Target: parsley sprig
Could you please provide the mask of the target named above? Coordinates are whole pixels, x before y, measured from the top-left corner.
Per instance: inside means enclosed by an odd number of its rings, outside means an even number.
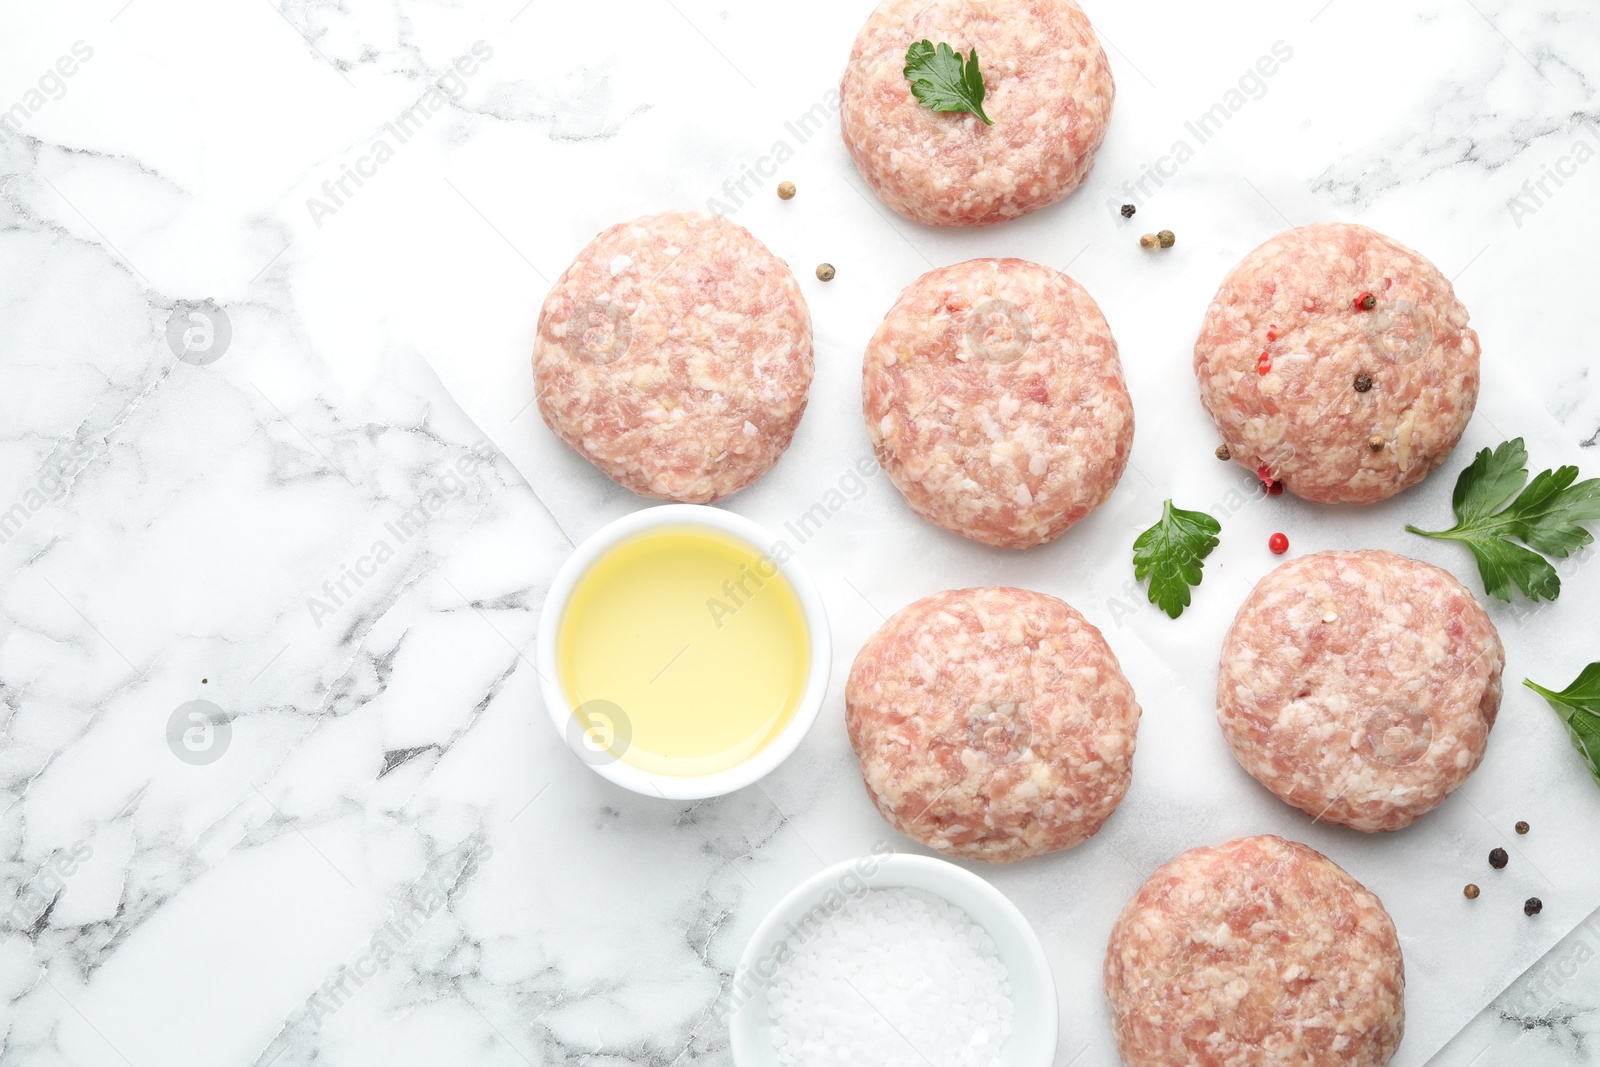
[[[923,106],[942,112],[967,112],[975,115],[988,125],[994,124],[983,111],[982,104],[986,93],[975,45],[966,60],[947,43],[939,43],[936,48],[930,40],[920,40],[911,45],[906,54],[905,76],[910,80],[912,93]]]
[[[1600,784],[1600,661],[1588,665],[1571,685],[1561,692],[1554,692],[1525,679],[1524,684],[1544,697],[1563,719],[1573,743],[1586,762],[1592,775]]]
[[[1160,522],[1141,533],[1134,543],[1135,579],[1142,581],[1148,577],[1148,599],[1176,619],[1191,602],[1190,587],[1199,585],[1202,579],[1203,560],[1219,544],[1220,522],[1209,514],[1176,508],[1170,498],[1164,502]]]
[[[1405,529],[1418,535],[1460,541],[1473,552],[1487,593],[1509,603],[1513,598],[1513,584],[1530,600],[1554,600],[1560,593],[1560,577],[1545,555],[1563,558],[1593,542],[1593,536],[1579,523],[1600,519],[1600,478],[1575,482],[1579,470],[1572,465],[1543,471],[1529,481],[1526,448],[1521,437],[1490,450],[1484,448],[1458,479],[1451,504],[1458,524],[1447,531],[1425,531],[1408,524]]]

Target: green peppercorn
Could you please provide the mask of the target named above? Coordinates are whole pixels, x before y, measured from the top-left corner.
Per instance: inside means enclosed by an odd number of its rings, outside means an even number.
[[[1173,247],[1175,243],[1175,234],[1170,230],[1162,230],[1158,232],[1157,237],[1160,247],[1164,249]]]
[[[1475,884],[1470,883],[1465,886],[1463,891],[1466,898],[1470,900],[1479,898],[1480,892],[1480,888]]]
[[[1527,835],[1530,831],[1530,826],[1528,822],[1524,821],[1518,821],[1515,825],[1515,832],[1520,835]]]

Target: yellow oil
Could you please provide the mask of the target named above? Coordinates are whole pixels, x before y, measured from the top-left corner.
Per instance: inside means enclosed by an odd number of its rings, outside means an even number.
[[[733,768],[760,750],[788,724],[800,699],[810,663],[809,641],[800,600],[773,562],[731,536],[698,527],[670,527],[641,534],[616,546],[589,568],[574,587],[559,627],[557,657],[561,686],[573,709],[601,700],[617,706],[625,720],[611,751],[624,762],[659,775],[698,776]]]

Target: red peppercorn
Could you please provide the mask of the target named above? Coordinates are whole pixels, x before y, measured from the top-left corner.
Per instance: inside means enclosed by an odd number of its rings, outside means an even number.
[[[1263,351],[1258,360],[1258,373],[1263,376],[1270,372],[1272,366],[1272,362],[1270,354]]]
[[[1287,536],[1280,532],[1272,534],[1269,540],[1269,549],[1273,554],[1282,555],[1288,550],[1289,544]]]
[[[1267,339],[1270,343],[1277,339],[1277,328],[1275,324],[1269,326],[1267,334]]]
[[[1356,310],[1365,311],[1372,310],[1376,304],[1376,298],[1374,294],[1370,292],[1363,292],[1356,297],[1353,303]]]
[[[1270,466],[1264,463],[1257,467],[1256,474],[1259,480],[1264,483],[1269,483],[1273,480]]]
[[[1275,480],[1265,486],[1266,493],[1271,496],[1281,495],[1284,491],[1284,484],[1279,480]]]

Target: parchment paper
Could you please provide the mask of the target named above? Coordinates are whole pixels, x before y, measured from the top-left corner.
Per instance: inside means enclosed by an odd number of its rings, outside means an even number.
[[[1600,473],[1524,388],[1518,364],[1519,314],[1496,295],[1538,293],[1516,262],[1471,252],[1496,234],[1465,234],[1454,208],[1418,197],[1404,218],[1360,218],[1434,257],[1448,274],[1468,270],[1457,285],[1484,338],[1483,396],[1463,443],[1444,468],[1395,500],[1357,510],[1262,496],[1248,472],[1213,458],[1217,437],[1201,407],[1189,363],[1200,318],[1221,277],[1251,248],[1288,225],[1342,217],[1297,181],[1237,155],[1229,144],[1206,145],[1127,223],[1113,209],[1180,122],[1124,78],[1118,109],[1146,110],[1139,126],[1119,118],[1089,184],[1066,203],[1017,222],[977,231],[931,231],[893,217],[861,183],[839,142],[828,93],[840,56],[830,55],[787,97],[726,106],[714,119],[671,107],[636,119],[620,137],[565,154],[570,201],[518,223],[543,235],[528,256],[551,281],[602,227],[646,212],[718,202],[796,269],[815,321],[817,372],[808,410],[792,448],[769,476],[722,504],[789,539],[809,512],[808,536],[790,541],[823,590],[834,632],[832,697],[804,746],[761,787],[789,813],[818,860],[844,860],[887,836],[901,851],[919,848],[888,830],[864,797],[842,725],[842,684],[856,650],[888,613],[927,593],[965,585],[1010,584],[1047,591],[1073,604],[1104,631],[1145,707],[1131,792],[1103,832],[1078,849],[1010,867],[977,869],[1016,901],[1044,940],[1059,986],[1063,1026],[1058,1064],[1116,1062],[1099,980],[1106,936],[1123,903],[1154,868],[1186,848],[1254,833],[1274,832],[1321,849],[1381,896],[1402,933],[1408,977],[1408,1033],[1395,1067],[1420,1065],[1600,902],[1600,795],[1550,709],[1520,684],[1524,675],[1559,688],[1600,652],[1593,621],[1600,571],[1584,557],[1561,566],[1565,590],[1556,604],[1507,606],[1488,599],[1466,550],[1404,533],[1407,521],[1435,530],[1451,526],[1450,490],[1475,449],[1524,436],[1534,471],[1570,461]],[[1401,834],[1370,836],[1320,824],[1278,801],[1237,767],[1214,721],[1216,661],[1223,633],[1252,584],[1279,561],[1265,546],[1275,530],[1289,535],[1292,556],[1324,549],[1387,548],[1448,567],[1486,602],[1508,649],[1506,697],[1482,769],[1439,810]],[[1067,271],[1098,299],[1118,340],[1138,418],[1132,465],[1108,504],[1053,544],[1020,554],[984,548],[916,519],[873,462],[860,415],[860,357],[868,336],[901,289],[928,268],[982,255],[1021,255]],[[518,468],[572,540],[647,502],[619,489],[553,437],[534,409],[529,357],[545,281],[534,281],[522,306],[489,308],[485,322],[424,348],[447,390]],[[1184,617],[1171,621],[1134,586],[1130,546],[1168,498],[1222,518],[1222,540]],[[735,924],[746,932],[796,878],[752,892]],[[1137,248],[1137,234],[1165,226],[1178,232],[1178,246],[1155,255]],[[747,183],[748,196],[728,196],[726,183],[768,168],[775,177]],[[795,120],[821,107],[828,121],[804,139]],[[771,193],[780,170],[801,192],[786,204]],[[1512,854],[1507,870],[1491,871],[1485,857],[1497,845]],[[1537,894],[1546,906],[1537,920],[1524,917],[1520,902]],[[837,280],[823,285],[812,273],[821,260],[836,264]],[[1477,902],[1462,897],[1467,881],[1484,887]],[[1511,828],[1525,818],[1535,829],[1523,838]],[[781,168],[768,159],[787,145]]]

